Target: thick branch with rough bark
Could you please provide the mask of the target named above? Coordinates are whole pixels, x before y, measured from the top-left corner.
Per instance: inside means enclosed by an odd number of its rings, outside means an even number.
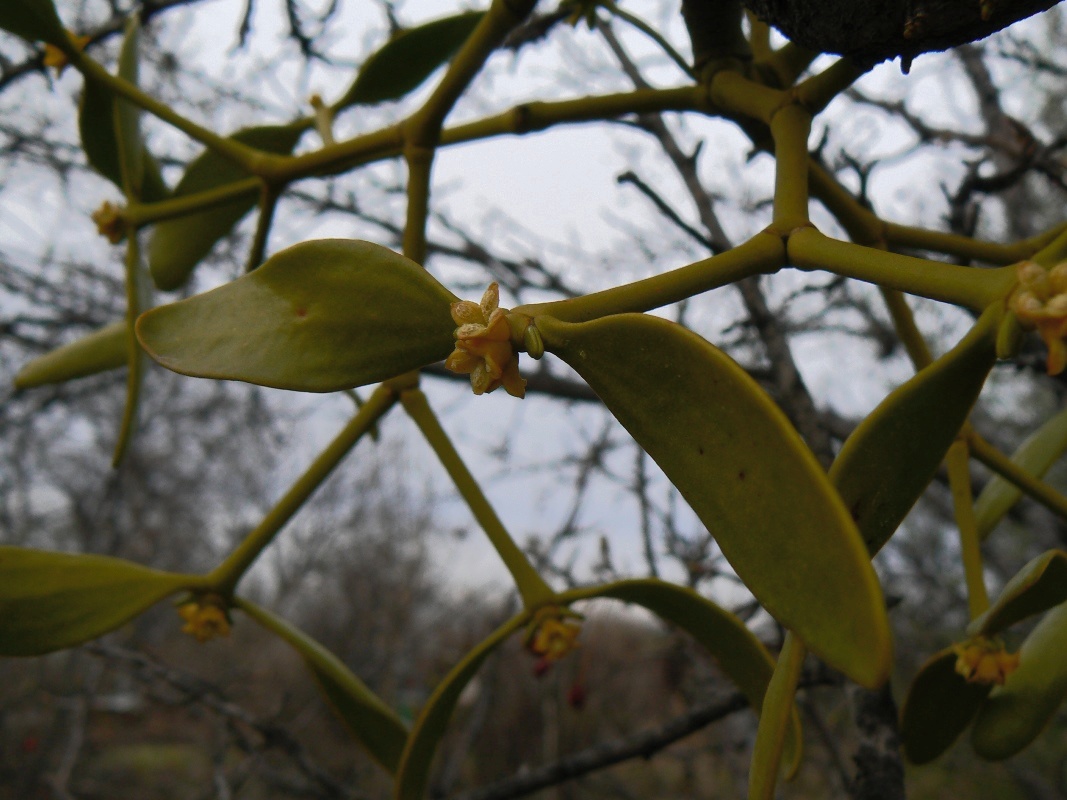
[[[1059,0],[818,0],[744,0],[748,9],[765,22],[777,28],[793,41],[811,49],[849,56],[865,67],[901,56],[905,65],[918,54],[946,49],[981,39],[1012,24],[1056,5]],[[709,5],[718,0],[698,0]]]

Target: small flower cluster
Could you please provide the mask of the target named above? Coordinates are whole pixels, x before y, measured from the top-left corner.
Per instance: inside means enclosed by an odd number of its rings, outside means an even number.
[[[451,304],[452,317],[459,327],[455,330],[456,348],[445,361],[445,366],[453,372],[469,375],[473,391],[477,395],[491,392],[502,385],[511,396],[525,397],[525,381],[518,372],[518,355],[511,342],[511,331],[506,315],[508,310],[499,308],[499,285],[494,282],[488,288],[479,303],[461,301]]]
[[[126,222],[122,208],[106,200],[97,210],[92,213],[91,218],[97,227],[98,233],[108,239],[111,244],[118,244],[126,237]]]
[[[181,630],[195,638],[202,643],[217,637],[226,637],[230,634],[231,625],[225,605],[221,598],[214,595],[206,595],[191,600],[178,607],[178,613],[186,623]]]
[[[578,638],[580,631],[580,615],[563,607],[550,606],[539,610],[527,629],[525,647],[538,658],[534,673],[539,676],[543,674],[554,664],[579,647]]]
[[[1010,299],[1010,309],[1024,325],[1035,327],[1048,347],[1047,368],[1048,374],[1055,375],[1067,368],[1067,274],[1067,262],[1061,262],[1048,271],[1036,262],[1026,261],[1019,264],[1017,268],[1019,287]]]
[[[1003,685],[1008,676],[1019,667],[1019,653],[1007,653],[1000,641],[979,637],[974,639],[954,645],[953,649],[957,655],[955,670],[970,683],[990,685]]]

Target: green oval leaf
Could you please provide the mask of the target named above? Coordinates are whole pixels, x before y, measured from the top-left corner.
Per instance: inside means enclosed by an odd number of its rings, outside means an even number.
[[[1067,409],[1049,419],[1023,442],[1012,456],[1012,461],[1024,471],[1037,478],[1041,478],[1062,455],[1067,448]],[[1017,486],[999,475],[993,475],[975,502],[975,513],[979,536],[983,541],[1010,509],[1020,499],[1022,492]]]
[[[567,324],[543,316],[536,319],[547,349],[559,355],[587,381],[613,414],[664,471],[716,539],[735,571],[770,613],[799,636],[813,652],[863,685],[877,686],[887,678],[891,659],[891,642],[884,600],[865,548],[848,513],[814,457],[777,406],[734,361],[691,331],[656,317],[626,313],[579,324]]]
[[[1005,586],[997,600],[986,612],[972,622],[968,629],[969,634],[992,636],[1021,620],[1040,613],[1067,601],[1067,552],[1054,550],[1042,554],[1025,565]]]
[[[984,759],[995,760],[1007,758],[1021,751],[1041,733],[1067,696],[1067,603],[1050,610],[1025,640],[1020,651],[1019,668],[1009,676],[1004,685],[995,688],[981,709],[972,731],[972,743],[977,754]]]
[[[934,655],[920,669],[913,680],[903,704],[900,735],[906,757],[913,763],[919,765],[933,761],[948,749],[972,721],[990,692],[991,685],[968,682],[956,670],[957,655],[951,647]]]
[[[445,358],[455,345],[449,305],[457,299],[420,266],[383,246],[352,240],[325,240],[302,243],[276,254],[255,271],[213,291],[147,312],[138,322],[138,337],[148,353],[167,369],[193,376],[239,380],[279,388],[318,392],[334,391],[385,380]]]
[[[529,621],[531,614],[526,611],[514,617],[499,627],[464,657],[438,685],[421,710],[414,724],[397,771],[394,797],[398,800],[420,800],[424,797],[430,769],[437,746],[444,734],[459,696],[489,654],[515,632]]]
[[[144,146],[140,131],[140,108],[121,98],[113,100],[113,119],[116,136],[123,190],[129,200],[140,200],[144,173]],[[139,17],[134,13],[127,22],[125,36],[118,60],[118,76],[137,86],[139,70],[139,38],[140,28]]]
[[[190,215],[161,222],[155,227],[149,246],[149,267],[156,286],[163,290],[177,289],[185,283],[192,271],[208,254],[217,242],[229,233],[244,216],[258,203],[259,189],[251,189],[247,194]],[[208,149],[190,163],[173,193],[174,198],[205,192],[247,179],[250,175],[233,162]],[[243,129],[229,137],[241,143],[270,153],[290,154],[308,125],[302,122],[283,126],[266,126]]]
[[[31,42],[40,40],[62,47],[67,45],[67,36],[52,0],[3,0],[0,4],[0,27]]]
[[[400,32],[365,61],[352,85],[335,107],[339,110],[355,104],[372,104],[399,99],[418,87],[437,69],[451,58],[483,18],[485,12],[468,12],[436,20]]]
[[[408,735],[406,727],[397,715],[332,653],[299,629],[263,608],[249,601],[237,598],[235,605],[263,626],[284,640],[301,655],[329,703],[355,737],[379,763],[391,773],[395,772]]]
[[[139,129],[139,109],[128,102],[119,100],[108,88],[99,82],[87,78],[80,105],[78,123],[82,146],[90,166],[126,193],[144,201],[152,202],[164,199],[169,193],[163,180],[158,164],[145,147]],[[118,74],[131,83],[137,84],[137,52],[139,33],[139,24],[135,15],[127,25],[127,35],[120,53]],[[129,186],[123,181],[123,163],[129,176]],[[123,136],[118,135],[120,130],[124,130]]]
[[[35,359],[24,366],[14,378],[15,389],[26,389],[49,384],[60,383],[118,368],[127,364],[126,321],[118,321]]]
[[[871,554],[876,553],[892,535],[933,478],[946,453],[966,420],[995,361],[995,339],[1000,311],[990,308],[957,346],[888,395],[849,437],[830,469],[830,478],[850,512]]]
[[[776,663],[759,639],[734,615],[689,588],[651,578],[630,580],[561,594],[559,601],[569,603],[579,600],[605,597],[639,605],[688,633],[714,658],[724,673],[745,696],[754,712],[759,715]],[[793,775],[800,764],[802,739],[799,716],[794,706],[786,738],[785,757],[788,773]]]
[[[195,581],[194,577],[157,571],[120,559],[94,555],[79,555],[0,546],[0,656],[27,656],[38,655],[73,646],[102,635],[119,627],[162,599]]]

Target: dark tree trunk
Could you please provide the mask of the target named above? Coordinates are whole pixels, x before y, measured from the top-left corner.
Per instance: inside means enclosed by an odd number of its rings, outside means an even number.
[[[900,56],[906,66],[913,57],[922,53],[942,50],[980,39],[1015,22],[1052,7],[1060,0],[744,0],[745,5],[762,20],[782,31],[791,41],[815,50],[849,56],[862,65],[867,66]],[[721,0],[703,0],[710,4]]]

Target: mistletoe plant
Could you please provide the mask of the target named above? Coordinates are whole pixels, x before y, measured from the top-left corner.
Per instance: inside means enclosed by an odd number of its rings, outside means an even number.
[[[0,655],[32,656],[76,645],[113,630],[165,598],[177,597],[185,631],[201,640],[226,633],[237,610],[298,650],[357,741],[395,778],[396,798],[424,797],[433,756],[462,690],[494,648],[517,633],[546,664],[566,657],[578,638],[582,617],[571,607],[597,597],[637,604],[692,634],[713,656],[760,716],[750,778],[750,798],[772,798],[780,771],[791,774],[800,762],[800,730],[793,698],[807,651],[866,688],[884,685],[893,662],[885,600],[871,563],[945,462],[955,503],[972,624],[960,641],[933,657],[915,678],[902,716],[905,751],[917,763],[937,757],[971,723],[978,755],[999,759],[1028,746],[1067,693],[1067,552],[1048,552],[1021,571],[991,605],[984,586],[980,539],[1024,492],[1064,515],[1067,502],[1040,478],[1067,445],[1067,424],[1060,414],[1011,460],[988,444],[967,420],[995,361],[1015,356],[1024,332],[1035,328],[1047,344],[1050,373],[1067,365],[1067,225],[1008,245],[885,222],[865,207],[811,157],[807,144],[813,118],[867,70],[849,57],[808,75],[815,52],[790,43],[773,50],[766,26],[731,0],[685,7],[698,62],[690,65],[650,26],[609,2],[565,8],[575,20],[610,12],[646,31],[692,78],[686,85],[537,103],[447,128],[448,114],[490,55],[533,9],[530,0],[493,0],[487,11],[458,14],[402,32],[373,55],[332,105],[315,97],[314,113],[287,125],[251,127],[226,136],[204,128],[137,88],[138,19],[130,18],[116,74],[107,71],[62,24],[51,0],[4,0],[0,27],[45,47],[50,64],[69,65],[85,77],[78,122],[87,161],[125,195],[125,207],[106,204],[94,215],[102,234],[126,247],[127,318],[26,365],[16,380],[24,390],[126,365],[129,387],[115,462],[131,441],[146,357],[177,373],[307,392],[330,392],[377,384],[352,419],[233,552],[208,574],[176,574],[110,558],[0,547]],[[772,223],[737,247],[635,282],[564,300],[501,309],[495,283],[479,301],[457,297],[423,268],[434,156],[440,148],[572,123],[666,110],[731,119],[776,160]],[[399,406],[436,454],[514,580],[523,608],[451,668],[409,727],[334,656],[297,628],[236,594],[242,578],[331,471],[376,424]],[[571,366],[654,461],[710,530],[742,582],[789,634],[776,660],[738,618],[693,591],[658,579],[628,580],[558,592],[540,575],[491,507],[420,388],[419,370],[437,362],[468,376],[476,396],[499,389],[523,398],[522,360],[548,353]],[[825,271],[879,286],[917,371],[861,422],[826,471],[778,406],[735,361],[692,331],[647,312],[750,278],[784,270]],[[407,166],[407,212],[402,255],[370,241],[308,241],[264,258],[277,200],[296,181],[346,173],[391,158]],[[259,216],[245,276],[212,291],[152,309],[150,288],[180,288],[218,240],[253,209]],[[448,64],[427,100],[403,121],[345,140],[334,140],[331,120],[351,107],[401,98]],[[934,361],[910,315],[905,293],[963,307],[977,315],[973,328],[950,351]],[[138,128],[144,111],[173,126],[205,146],[175,187],[168,187]],[[999,636],[1007,627],[1033,615],[1044,615],[1017,655],[1006,652]],[[852,240],[832,239],[813,226],[808,207],[814,198],[829,208]],[[967,462],[974,457],[1001,475],[974,504]],[[894,252],[916,246],[981,266],[963,266]],[[318,131],[323,146],[291,154],[310,130]]]

